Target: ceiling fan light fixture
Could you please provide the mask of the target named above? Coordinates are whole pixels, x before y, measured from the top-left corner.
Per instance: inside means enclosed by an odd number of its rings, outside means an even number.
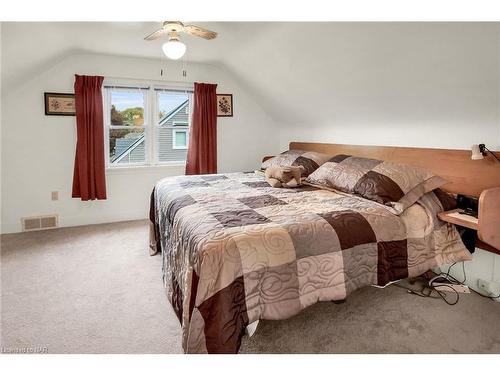
[[[186,45],[180,41],[176,38],[170,38],[169,41],[163,44],[162,49],[165,55],[170,59],[176,60],[179,59],[185,54],[186,50]]]

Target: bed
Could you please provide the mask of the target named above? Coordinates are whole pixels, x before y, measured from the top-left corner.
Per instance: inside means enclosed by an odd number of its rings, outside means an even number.
[[[163,277],[168,297],[182,326],[182,345],[185,353],[237,353],[247,325],[262,319],[276,320],[289,318],[315,302],[342,300],[356,289],[370,285],[384,286],[393,281],[419,275],[438,265],[471,259],[454,226],[438,220],[437,213],[444,210],[442,198],[433,192],[427,193],[398,216],[381,204],[353,195],[305,185],[295,189],[271,188],[259,172],[169,177],[158,182],[151,197],[151,253],[160,252],[163,259]]]

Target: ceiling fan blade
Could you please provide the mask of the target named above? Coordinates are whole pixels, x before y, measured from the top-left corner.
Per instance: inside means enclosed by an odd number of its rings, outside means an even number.
[[[214,39],[217,35],[217,33],[194,25],[184,25],[184,31],[189,34],[201,37],[205,39]]]
[[[145,37],[144,39],[148,41],[155,40],[162,36],[163,35],[167,32],[164,28],[161,28],[157,30]]]

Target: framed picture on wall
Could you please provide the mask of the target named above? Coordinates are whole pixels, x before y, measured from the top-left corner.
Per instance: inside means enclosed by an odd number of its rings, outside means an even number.
[[[217,116],[220,117],[232,117],[233,115],[233,98],[232,94],[217,94]]]
[[[48,93],[44,93],[45,107],[45,115],[71,116],[76,116],[75,107],[75,95],[67,93]]]

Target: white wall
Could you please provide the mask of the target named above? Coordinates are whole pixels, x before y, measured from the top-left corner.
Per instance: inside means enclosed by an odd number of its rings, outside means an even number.
[[[28,216],[59,213],[60,226],[69,226],[143,218],[147,217],[149,195],[156,181],[165,176],[183,174],[185,167],[154,167],[135,170],[107,171],[108,200],[103,201],[85,202],[71,198],[71,192],[76,136],[75,117],[44,116],[43,92],[73,92],[74,74],[84,74],[159,80],[160,60],[77,53],[69,55],[53,66],[25,82],[18,82],[2,93],[2,200],[2,233],[21,231],[20,218]],[[218,93],[233,93],[235,109],[233,118],[218,118],[218,166],[220,172],[252,170],[258,166],[263,155],[271,154],[276,149],[277,137],[264,136],[275,126],[273,122],[227,72],[215,66],[203,64],[188,64],[188,81],[218,83]],[[166,66],[163,79],[169,81],[182,81],[180,62],[171,62]],[[51,191],[59,191],[59,201],[51,201]]]
[[[299,122],[289,118],[281,120],[281,147],[285,147],[289,141],[297,140],[336,143],[469,149],[472,143],[485,143],[493,149],[500,149],[499,96],[500,74],[500,28],[498,23],[389,23],[373,24],[368,23],[335,26],[322,50],[314,58],[310,65],[302,64],[295,69],[295,76],[304,77],[302,86],[292,89],[286,105],[300,109],[300,100],[304,100],[304,114]],[[300,96],[300,89],[305,90],[306,98]]]

